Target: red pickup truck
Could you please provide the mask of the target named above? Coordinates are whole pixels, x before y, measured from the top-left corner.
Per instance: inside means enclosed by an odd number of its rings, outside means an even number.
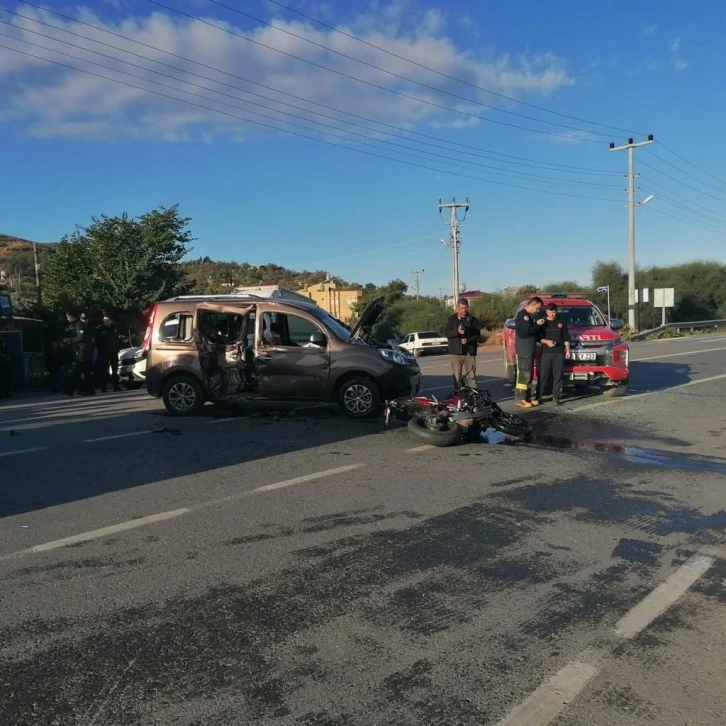
[[[572,342],[572,359],[565,361],[564,384],[585,387],[594,382],[602,387],[605,396],[625,396],[629,379],[629,347],[618,332],[624,325],[623,320],[613,319],[609,323],[597,306],[589,300],[587,294],[571,293],[536,293],[546,305],[553,301],[558,307],[558,312],[568,325]],[[515,327],[514,318],[527,301],[522,301],[510,319],[505,322],[503,337],[505,378],[512,383],[516,380]],[[537,380],[541,350],[539,343],[535,359],[534,380]]]

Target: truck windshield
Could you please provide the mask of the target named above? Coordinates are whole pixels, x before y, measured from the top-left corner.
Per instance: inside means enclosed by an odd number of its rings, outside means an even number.
[[[337,338],[346,343],[350,338],[352,330],[345,325],[345,324],[338,320],[325,310],[321,308],[313,308],[308,311],[329,329]]]
[[[593,306],[586,306],[582,305],[569,307],[565,306],[558,306],[558,316],[562,319],[570,326],[577,327],[598,327],[607,326],[607,323],[598,309]]]

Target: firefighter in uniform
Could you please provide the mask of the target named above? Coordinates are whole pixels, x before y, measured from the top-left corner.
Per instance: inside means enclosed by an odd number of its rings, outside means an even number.
[[[557,304],[549,303],[546,309],[546,319],[540,330],[542,350],[537,387],[536,401],[541,397],[551,373],[552,377],[552,390],[553,400],[556,405],[560,404],[562,395],[564,360],[570,358],[570,339],[567,324],[558,317]]]
[[[536,399],[530,402],[530,395],[534,358],[537,343],[540,337],[540,329],[544,324],[544,318],[538,317],[544,301],[538,297],[532,297],[519,312],[515,319],[515,349],[517,360],[517,379],[515,389],[515,405],[524,408],[529,408],[539,403]]]

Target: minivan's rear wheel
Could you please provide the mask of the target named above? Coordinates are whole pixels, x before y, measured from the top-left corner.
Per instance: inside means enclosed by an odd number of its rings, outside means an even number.
[[[162,395],[165,406],[171,416],[192,416],[198,414],[204,405],[205,398],[203,389],[199,381],[191,376],[181,375],[170,378],[164,387]]]
[[[338,393],[338,404],[342,412],[350,418],[365,418],[375,415],[381,407],[380,395],[376,385],[372,380],[362,376],[349,379],[342,384]]]

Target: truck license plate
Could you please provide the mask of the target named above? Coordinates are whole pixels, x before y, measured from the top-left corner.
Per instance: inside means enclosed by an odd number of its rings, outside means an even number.
[[[594,353],[586,352],[575,352],[575,360],[584,361],[592,361],[596,360],[597,355],[593,352]]]

